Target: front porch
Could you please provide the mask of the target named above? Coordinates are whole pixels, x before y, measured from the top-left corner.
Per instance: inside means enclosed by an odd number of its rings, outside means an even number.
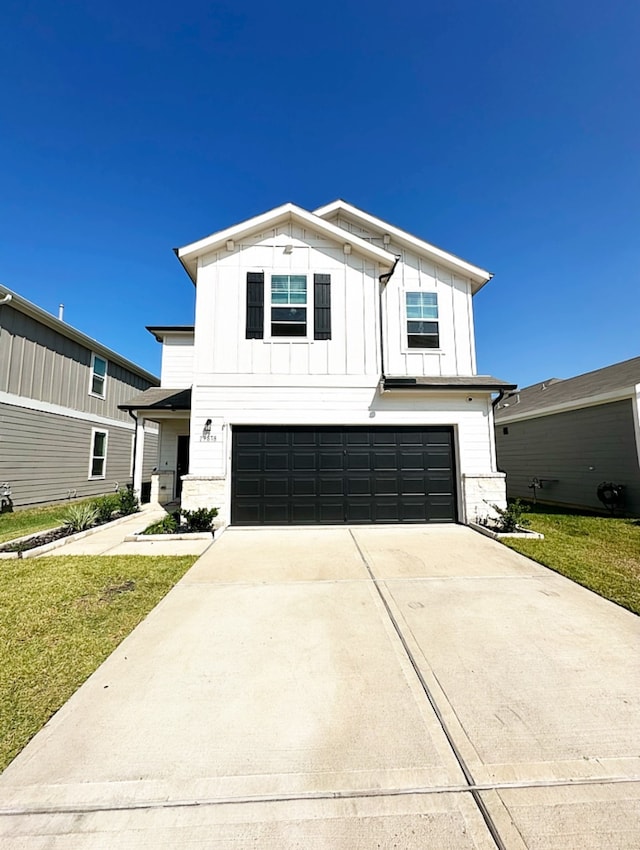
[[[144,452],[144,426],[146,421],[155,422],[159,427],[158,453],[157,462],[151,477],[151,495],[150,500],[152,504],[166,505],[181,498],[183,477],[189,472],[189,445],[191,402],[191,389],[150,388],[119,407],[128,411],[136,423],[132,468],[133,489],[139,496],[142,485],[142,464]]]

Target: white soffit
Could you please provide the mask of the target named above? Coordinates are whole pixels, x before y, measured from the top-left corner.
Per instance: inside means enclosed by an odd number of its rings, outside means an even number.
[[[411,234],[361,210],[342,200],[339,199],[315,210],[314,215],[323,218],[342,212],[356,223],[370,226],[379,232],[381,236],[387,233],[400,243],[404,244],[422,254],[426,255],[435,262],[445,266],[471,279],[474,284],[473,289],[474,294],[493,277],[493,274],[431,244],[416,237]]]
[[[358,237],[291,203],[287,203],[265,213],[213,234],[176,250],[176,254],[191,277],[195,281],[198,258],[221,248],[230,240],[237,241],[253,232],[257,232],[268,227],[275,227],[287,221],[295,221],[324,235],[340,244],[349,243],[356,252],[378,262],[385,268],[391,268],[396,260],[394,255]]]

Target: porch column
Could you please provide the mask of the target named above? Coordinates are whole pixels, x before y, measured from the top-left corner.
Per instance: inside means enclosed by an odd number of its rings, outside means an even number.
[[[143,471],[144,449],[144,429],[145,419],[140,415],[137,420],[134,442],[133,479],[133,489],[138,498],[141,499],[141,494]]]

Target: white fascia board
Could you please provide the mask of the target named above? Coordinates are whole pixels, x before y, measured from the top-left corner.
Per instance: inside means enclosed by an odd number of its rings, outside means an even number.
[[[399,242],[404,244],[440,263],[471,278],[475,282],[474,294],[493,277],[492,273],[474,265],[407,232],[369,214],[341,200],[337,200],[314,211],[314,215],[324,218],[337,212],[343,212],[350,217],[377,230],[382,234],[387,233]]]
[[[146,380],[153,386],[159,386],[161,382],[158,378],[131,361],[70,325],[29,301],[2,284],[0,290],[0,300],[6,292],[11,295],[11,299],[6,303],[11,306],[64,336],[78,343],[90,351],[110,361],[118,364],[134,374]]]
[[[349,243],[355,251],[376,261],[386,268],[391,268],[396,259],[394,255],[338,227],[291,203],[287,203],[268,212],[252,218],[178,249],[177,256],[189,270],[195,271],[194,263],[197,258],[216,250],[230,240],[236,241],[252,232],[259,231],[266,227],[274,227],[283,222],[293,220],[312,228],[339,243]]]
[[[496,426],[516,422],[539,418],[559,413],[572,411],[618,401],[635,398],[636,386],[627,388],[621,388],[605,393],[559,403],[537,410],[530,410],[517,414],[517,404],[513,405],[516,410],[511,414],[495,416]],[[500,407],[500,411],[505,409]]]

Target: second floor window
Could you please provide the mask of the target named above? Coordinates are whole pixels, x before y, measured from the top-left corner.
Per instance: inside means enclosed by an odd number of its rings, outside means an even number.
[[[439,331],[437,294],[432,292],[406,292],[407,339],[409,348],[439,348]]]
[[[287,337],[296,336],[307,337],[307,280],[305,275],[273,275],[271,279],[271,336],[283,336]]]
[[[107,368],[107,361],[104,359],[94,354],[92,357],[91,371],[90,394],[103,398],[105,397],[106,378]]]

